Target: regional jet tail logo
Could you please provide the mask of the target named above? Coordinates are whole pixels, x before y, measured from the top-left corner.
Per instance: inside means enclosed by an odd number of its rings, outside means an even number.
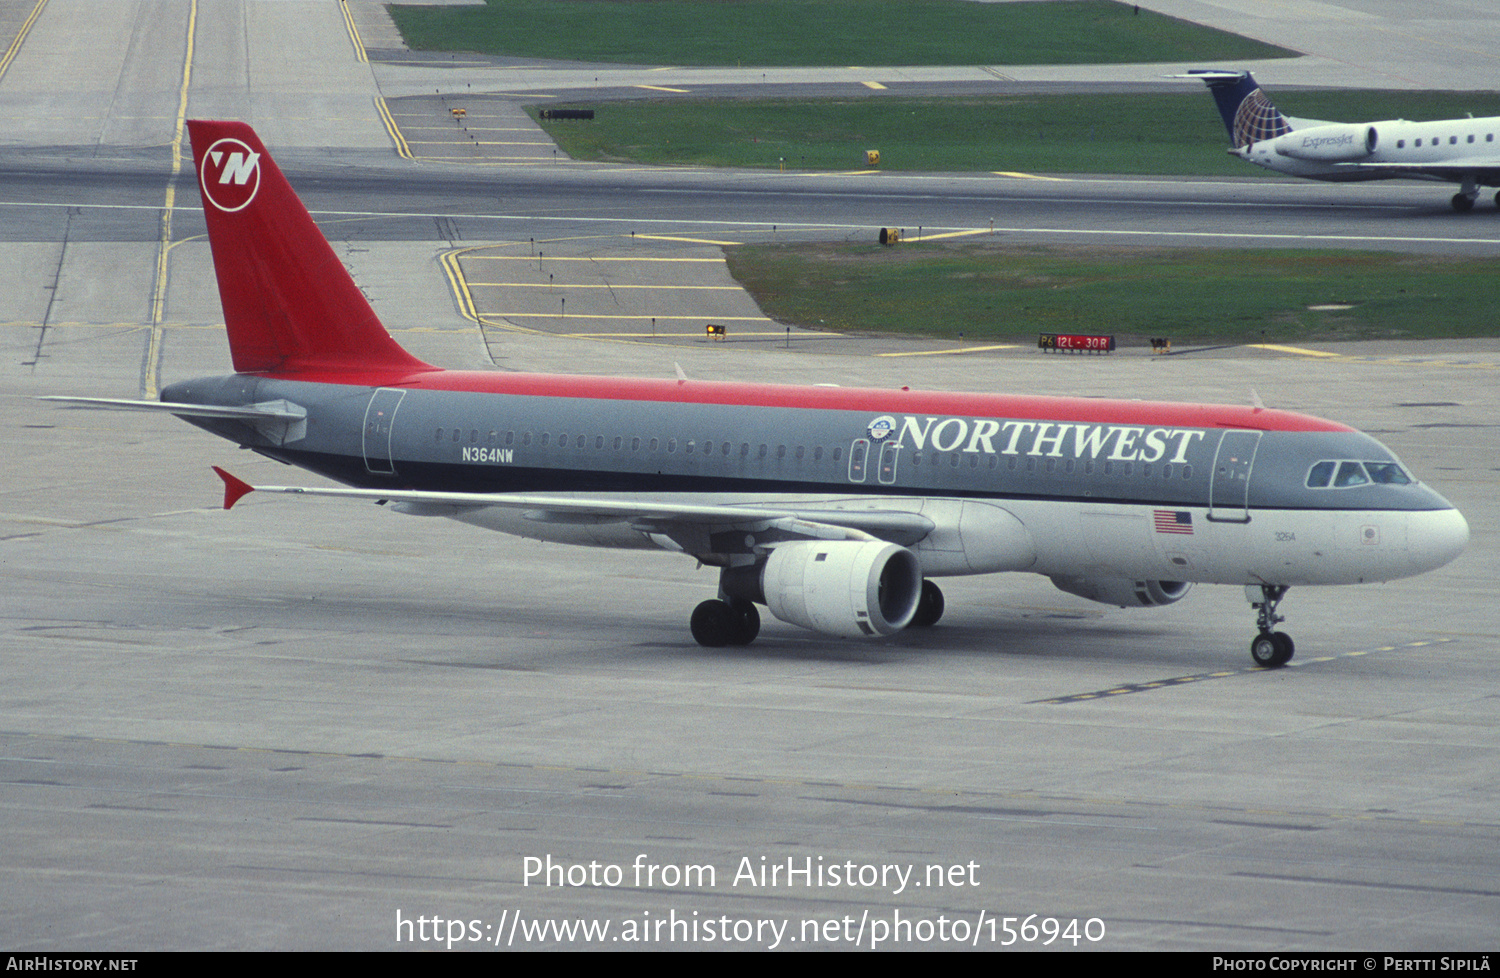
[[[1293,130],[1279,111],[1261,89],[1256,88],[1243,99],[1235,113],[1232,135],[1236,149],[1252,144],[1284,135]]]
[[[259,189],[260,179],[259,153],[238,139],[224,138],[213,143],[204,154],[201,166],[200,183],[205,199],[221,211],[231,213],[240,211],[251,203]]]

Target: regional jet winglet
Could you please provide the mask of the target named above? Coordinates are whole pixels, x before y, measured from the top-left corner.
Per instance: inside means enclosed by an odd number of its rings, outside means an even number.
[[[1267,169],[1295,176],[1335,182],[1393,179],[1418,179],[1456,183],[1461,189],[1451,199],[1452,208],[1462,213],[1471,210],[1483,187],[1500,185],[1500,117],[1467,118],[1422,122],[1395,120],[1361,123],[1340,123],[1283,116],[1248,72],[1198,70],[1173,77],[1202,79],[1216,100],[1231,140],[1229,153]]]
[[[536,540],[676,552],[718,569],[718,593],[691,613],[691,635],[704,646],[747,644],[758,635],[761,605],[778,619],[829,636],[874,638],[937,622],[944,608],[935,577],[1020,571],[1045,575],[1061,590],[1112,606],[1143,607],[1176,603],[1197,583],[1244,585],[1256,616],[1253,661],[1267,667],[1283,666],[1294,652],[1277,610],[1289,586],[1384,581],[1430,571],[1455,559],[1469,539],[1464,518],[1374,439],[1336,422],[1265,408],[1082,399],[440,370],[395,344],[249,125],[195,120],[189,126],[235,373],[170,384],[151,406],[261,454],[327,476],[346,488],[253,486],[220,469],[226,510],[252,492],[379,502],[400,513],[435,515]],[[74,399],[82,407],[133,407],[140,403]]]

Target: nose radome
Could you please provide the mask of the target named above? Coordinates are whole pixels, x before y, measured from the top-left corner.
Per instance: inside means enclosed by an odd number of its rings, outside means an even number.
[[[1463,552],[1469,540],[1469,527],[1463,515],[1456,509],[1412,513],[1409,525],[1409,552],[1416,566],[1413,572],[1420,573],[1441,567],[1451,562]]]

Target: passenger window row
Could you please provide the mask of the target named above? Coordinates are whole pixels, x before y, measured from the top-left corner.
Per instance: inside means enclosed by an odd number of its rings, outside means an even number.
[[[614,452],[662,452],[675,454],[731,457],[765,459],[773,454],[773,448],[766,443],[756,446],[741,441],[737,448],[732,441],[709,439],[703,441],[616,436],[594,435],[591,440],[594,451],[606,450],[606,443]],[[523,432],[490,430],[482,440],[486,446],[529,446],[549,447],[554,442],[552,433]],[[774,458],[784,459],[789,456],[800,461],[810,457],[815,462],[822,462],[826,456],[837,462],[842,459],[842,448],[837,446],[830,449],[823,446],[788,446],[783,444],[774,446]],[[481,430],[437,427],[434,442],[441,443],[447,440],[454,444],[481,445]],[[560,433],[556,437],[557,448],[589,449],[590,435]]]
[[[1442,142],[1442,137],[1425,138],[1428,146],[1439,146]],[[1450,135],[1447,139],[1449,145],[1457,145],[1459,140],[1458,136]],[[1414,148],[1421,148],[1424,144],[1424,138],[1417,138],[1413,140]],[[1397,139],[1396,149],[1404,149],[1406,145],[1406,139]],[[1467,144],[1474,144],[1476,140],[1476,134],[1471,134],[1466,137]],[[1495,138],[1493,133],[1485,135],[1484,142],[1493,143]]]
[[[842,447],[772,445],[709,439],[703,441],[636,437],[593,435],[592,448],[596,451],[639,452],[728,457],[735,456],[744,460],[784,459],[843,462]],[[1165,463],[1158,465],[1125,461],[1024,456],[1008,456],[1004,465],[1009,472],[1098,475],[1116,478],[1132,477],[1192,480],[1194,472],[1193,465]],[[580,435],[488,430],[437,427],[434,441],[494,447],[532,446],[555,447],[584,450],[590,447],[590,436]],[[931,468],[940,468],[999,471],[1002,456],[990,454],[916,450],[908,463],[917,471],[924,463]],[[863,482],[865,458],[871,447],[863,438],[854,443],[859,456],[850,456],[850,480]],[[880,481],[887,484],[894,482],[897,459],[894,444],[882,448]]]

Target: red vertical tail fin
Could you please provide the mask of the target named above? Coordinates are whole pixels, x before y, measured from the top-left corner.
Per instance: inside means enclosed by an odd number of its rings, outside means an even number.
[[[251,127],[245,123],[193,120],[188,125],[235,372],[283,372],[387,369],[400,372],[433,369],[401,348],[388,333]]]

